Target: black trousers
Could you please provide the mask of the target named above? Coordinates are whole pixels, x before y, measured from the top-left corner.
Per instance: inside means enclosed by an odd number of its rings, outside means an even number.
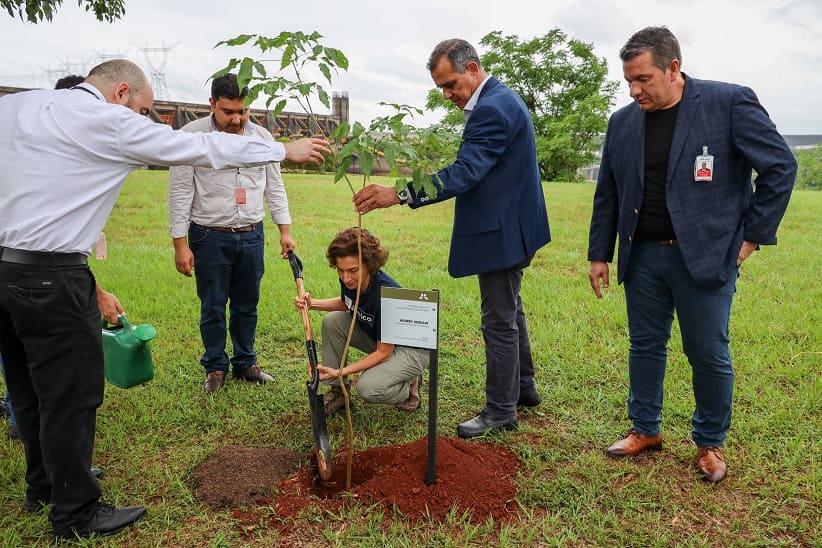
[[[96,511],[101,491],[90,472],[97,408],[102,403],[104,379],[101,327],[93,274],[87,266],[49,267],[0,262],[0,352],[5,363],[8,384],[26,457],[27,500],[49,501],[55,505],[49,515],[55,534],[67,533],[73,527],[78,529],[86,525]]]
[[[534,368],[527,325],[520,293],[524,269],[530,265],[530,259],[508,268],[478,275],[481,298],[482,321],[481,325],[486,351],[486,398],[485,411],[497,419],[515,418],[517,414],[517,402],[521,391],[535,391]]]

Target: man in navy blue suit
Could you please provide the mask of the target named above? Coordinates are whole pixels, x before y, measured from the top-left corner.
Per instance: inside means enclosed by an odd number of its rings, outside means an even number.
[[[547,212],[538,169],[534,133],[529,110],[515,92],[484,72],[475,49],[465,40],[451,39],[439,43],[432,52],[427,65],[433,80],[445,97],[464,111],[466,123],[456,161],[431,178],[438,190],[437,196],[428,196],[409,185],[398,193],[390,186],[369,185],[355,195],[354,201],[359,213],[403,203],[415,208],[455,198],[455,214],[448,269],[453,278],[478,274],[481,297],[482,329],[486,352],[486,403],[477,416],[458,425],[457,434],[464,438],[479,437],[490,432],[517,428],[517,406],[533,407],[542,402],[534,380],[534,366],[520,292],[523,274],[537,250],[550,241]]]
[[[796,172],[796,162],[790,150],[751,89],[732,84],[693,79],[680,71],[681,55],[677,39],[666,27],[649,27],[636,32],[620,50],[624,75],[635,103],[622,108],[611,117],[605,137],[589,235],[590,283],[598,299],[609,284],[609,263],[613,260],[615,241],[619,236],[618,283],[624,283],[630,339],[628,413],[633,425],[627,436],[606,449],[609,457],[620,458],[662,448],[660,429],[667,351],[674,311],[678,317],[684,351],[692,368],[695,409],[692,419],[692,437],[698,449],[697,467],[705,481],[720,482],[728,473],[722,448],[731,419],[734,374],[729,348],[729,318],[739,267],[759,246],[776,244],[776,231],[787,207]],[[755,192],[750,178],[756,170]]]

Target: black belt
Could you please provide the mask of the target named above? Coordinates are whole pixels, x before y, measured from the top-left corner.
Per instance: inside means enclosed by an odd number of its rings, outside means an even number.
[[[63,253],[51,252],[31,251],[0,247],[0,261],[10,263],[39,266],[76,266],[88,264],[88,258],[85,254],[79,253]]]
[[[674,239],[660,239],[656,240],[656,243],[664,245],[674,246],[678,245],[678,240]]]
[[[191,225],[197,228],[205,230],[212,230],[220,232],[249,232],[254,230],[258,223],[253,224],[240,227],[221,227],[205,226],[197,224],[192,222]]]

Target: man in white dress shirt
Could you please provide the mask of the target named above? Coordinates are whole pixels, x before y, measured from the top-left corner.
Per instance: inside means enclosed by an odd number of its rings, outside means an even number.
[[[230,364],[235,378],[262,384],[274,379],[258,365],[254,346],[261,281],[264,271],[264,201],[280,233],[281,256],[285,257],[295,246],[290,230],[291,220],[279,164],[269,163],[253,167],[217,170],[205,167],[175,166],[169,170],[169,214],[177,271],[187,276],[195,275],[197,291],[201,304],[199,328],[205,351],[200,359],[206,375],[204,386],[205,393],[212,394],[222,389]],[[229,73],[212,81],[210,103],[212,115],[187,123],[181,130],[196,133],[224,132],[273,140],[271,132],[249,120],[249,110],[244,103],[249,88],[239,89],[236,75]],[[226,304],[230,307],[229,329],[233,350],[230,361],[226,351]]]
[[[99,288],[86,262],[92,246],[104,226],[124,180],[133,169],[146,164],[165,165],[186,164],[219,168],[252,166],[287,159],[299,162],[320,162],[329,144],[319,139],[305,139],[285,144],[217,132],[206,134],[183,133],[135,114],[147,114],[153,103],[153,90],[139,67],[126,60],[110,60],[93,68],[85,82],[70,90],[36,90],[0,97],[0,116],[5,126],[0,135],[0,306],[0,345],[26,455],[26,510],[35,511],[42,505],[53,504],[49,517],[57,538],[117,533],[140,519],[147,510],[142,507],[114,507],[99,502],[100,490],[90,471],[97,408],[102,402],[104,380],[99,313],[112,323],[123,310],[116,298]]]

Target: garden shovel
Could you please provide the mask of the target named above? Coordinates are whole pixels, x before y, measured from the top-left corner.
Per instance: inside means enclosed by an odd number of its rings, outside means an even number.
[[[326,426],[326,420],[323,402],[323,395],[318,393],[319,381],[318,359],[316,345],[313,339],[313,332],[307,308],[302,308],[301,313],[305,335],[309,369],[309,380],[306,384],[309,402],[313,437],[320,477],[324,480],[330,480],[332,473],[332,459],[329,439]],[[293,250],[288,250],[288,257],[297,288],[298,298],[302,299],[305,295],[302,270],[303,265]]]

